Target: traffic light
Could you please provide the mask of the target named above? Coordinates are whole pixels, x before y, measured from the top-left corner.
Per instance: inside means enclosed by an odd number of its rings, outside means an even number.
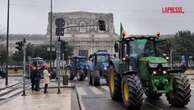
[[[64,36],[64,28],[56,28],[56,34],[55,32],[56,36]]]
[[[16,49],[18,49],[18,51],[21,51],[23,46],[24,46],[24,45],[23,41],[18,41],[20,42],[16,42],[16,46],[17,44]]]
[[[56,33],[55,31],[56,36],[64,36],[64,30],[65,22],[63,18],[58,18],[55,20],[56,28]]]
[[[106,31],[106,27],[105,22],[104,20],[99,20],[98,23],[100,32],[101,31]]]

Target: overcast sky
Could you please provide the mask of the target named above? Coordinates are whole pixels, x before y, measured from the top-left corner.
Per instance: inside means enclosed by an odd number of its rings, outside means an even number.
[[[126,31],[130,34],[153,34],[158,31],[162,34],[171,34],[176,32],[179,30],[190,30],[194,33],[194,0],[53,0],[53,12],[84,11],[97,12],[114,13],[114,21],[115,29],[118,34],[119,30],[119,26],[120,22],[122,22]],[[41,34],[45,34],[47,30],[48,18],[48,13],[50,6],[50,0],[10,0],[11,4],[10,9],[10,33],[24,33]],[[0,33],[6,33],[6,20],[7,4],[7,0],[0,0]],[[163,14],[161,10],[162,7],[167,7],[169,6],[180,6],[184,8],[184,14]]]

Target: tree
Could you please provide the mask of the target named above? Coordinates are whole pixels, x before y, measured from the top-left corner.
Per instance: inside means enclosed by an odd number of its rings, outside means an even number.
[[[2,45],[1,43],[0,48],[0,64],[3,65],[6,61],[6,49],[5,45]]]
[[[72,56],[73,54],[73,47],[68,44],[68,42],[62,40],[61,43],[61,55],[65,54],[64,55],[64,59],[67,60],[69,56]],[[62,57],[61,56],[61,58],[62,58]]]
[[[178,54],[188,56],[194,56],[194,42],[193,44],[194,40],[194,34],[193,34],[189,31],[180,31],[175,34],[174,43],[173,47]]]

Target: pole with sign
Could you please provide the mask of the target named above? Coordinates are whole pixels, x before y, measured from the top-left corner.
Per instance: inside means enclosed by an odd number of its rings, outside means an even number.
[[[56,53],[57,67],[57,74],[58,86],[58,90],[57,94],[60,94],[61,93],[60,88],[60,58],[61,60],[60,55],[61,57],[60,53],[61,55],[60,49],[61,51],[60,47],[61,49],[61,44],[60,37],[59,37],[57,42],[56,45]]]

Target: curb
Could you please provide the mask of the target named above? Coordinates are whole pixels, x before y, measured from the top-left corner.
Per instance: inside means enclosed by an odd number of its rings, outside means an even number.
[[[82,99],[78,92],[77,88],[75,87],[76,94],[78,102],[79,108],[79,110],[86,110],[83,103]]]

